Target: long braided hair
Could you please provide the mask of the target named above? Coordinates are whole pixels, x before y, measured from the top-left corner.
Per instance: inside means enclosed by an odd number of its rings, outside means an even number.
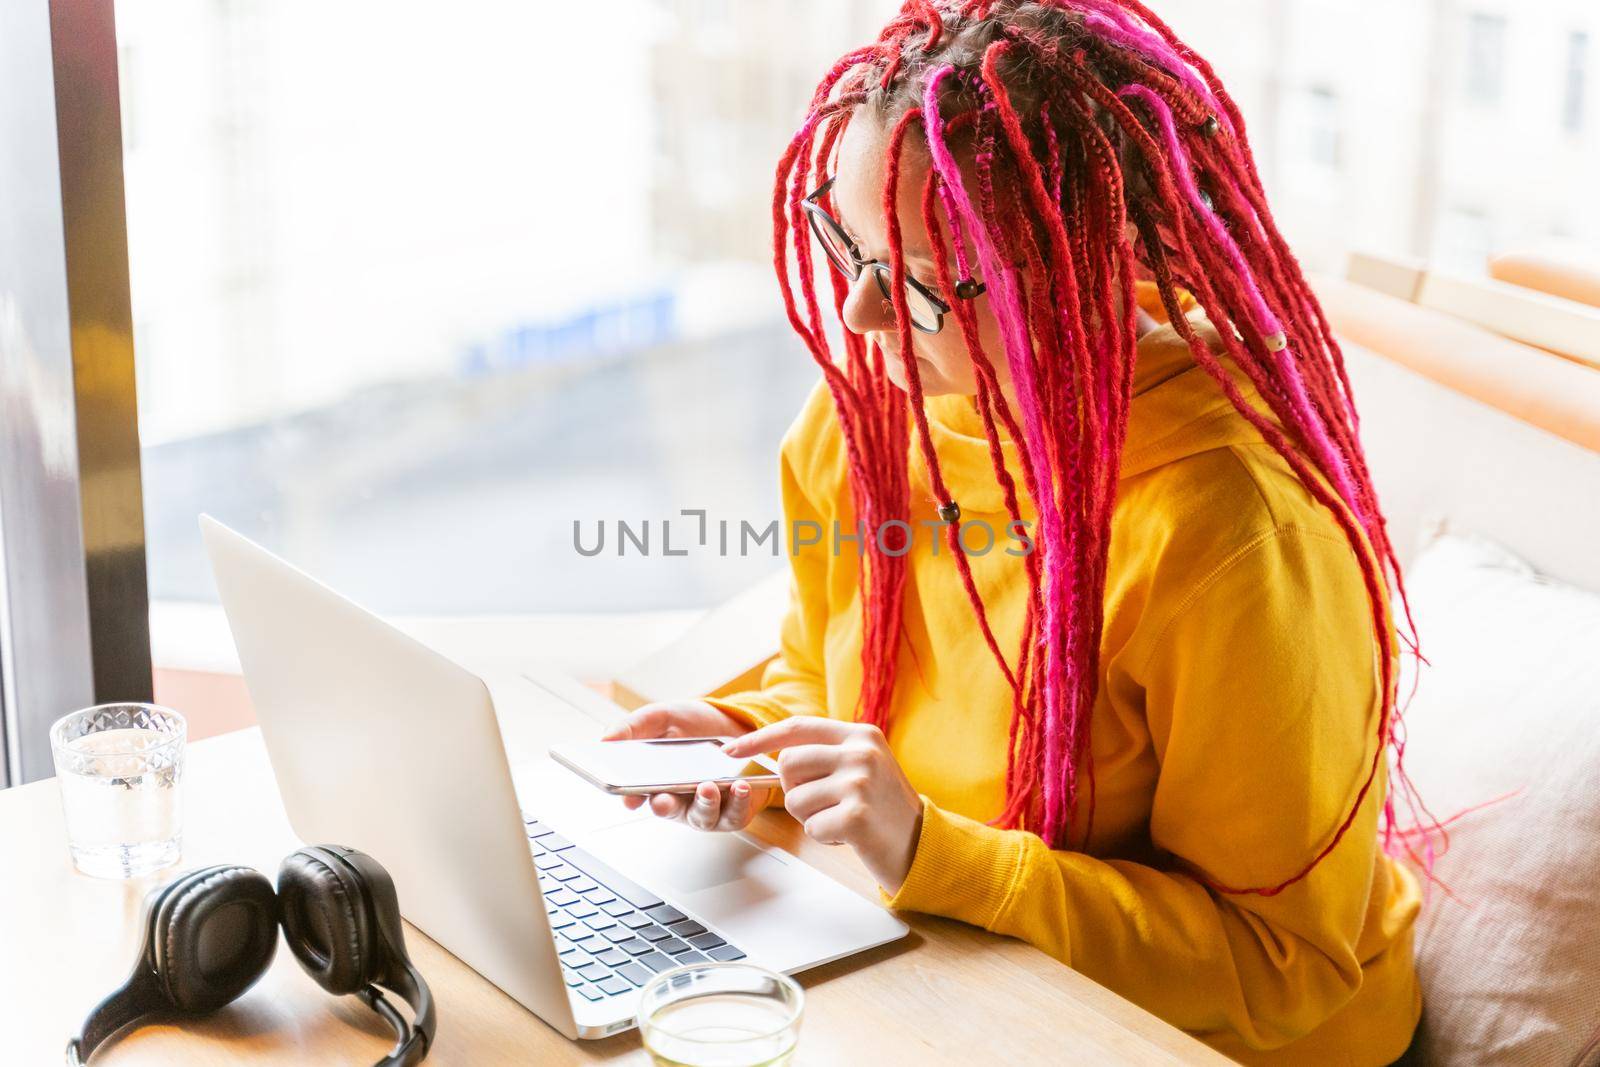
[[[1206,63],[1138,0],[908,0],[875,43],[842,56],[818,85],[803,124],[780,159],[773,202],[774,262],[789,319],[823,371],[843,436],[856,515],[872,531],[908,517],[910,436],[914,432],[942,518],[956,514],[932,443],[916,359],[904,359],[906,389],[890,384],[879,347],[846,329],[837,359],[825,331],[801,201],[816,183],[853,115],[870,108],[889,131],[883,194],[900,352],[913,350],[898,210],[901,161],[908,136],[920,135],[932,160],[919,203],[933,251],[937,284],[967,345],[991,458],[1011,522],[1020,522],[1019,489],[1002,456],[1001,433],[1017,443],[1022,487],[1038,513],[1037,549],[1024,557],[1030,595],[1019,649],[1009,659],[991,627],[953,520],[943,528],[981,633],[1013,695],[1004,807],[991,824],[1031,829],[1054,848],[1066,848],[1081,807],[1084,844],[1092,830],[1094,786],[1089,727],[1098,684],[1107,552],[1129,410],[1136,342],[1134,278],[1153,278],[1169,320],[1200,365],[1338,523],[1360,563],[1370,603],[1383,694],[1374,755],[1352,807],[1303,867],[1263,887],[1206,884],[1221,892],[1273,895],[1304,878],[1348,832],[1388,750],[1394,751],[1394,788],[1384,800],[1384,845],[1429,867],[1442,831],[1405,780],[1396,704],[1397,636],[1388,618],[1386,568],[1404,600],[1404,586],[1358,439],[1359,424],[1339,345],[1268,209],[1239,111]],[[856,717],[888,727],[906,574],[904,548],[868,537],[861,577],[863,675]],[[952,297],[976,268],[986,285],[1017,403],[1013,411],[983,347],[972,302]],[[1272,414],[1256,410],[1181,310],[1180,290],[1192,295]],[[833,312],[841,317],[850,286],[830,271]],[[1407,602],[1408,646],[1420,657]],[[1396,796],[1407,805],[1409,829],[1401,829]]]

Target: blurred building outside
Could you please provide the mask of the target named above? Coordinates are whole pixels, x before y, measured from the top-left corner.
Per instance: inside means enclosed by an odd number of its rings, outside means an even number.
[[[449,8],[367,0],[119,0],[117,10],[151,597],[157,604],[215,601],[194,518],[207,510],[380,612],[418,616],[681,610],[718,603],[784,563],[767,555],[583,556],[573,549],[573,522],[662,520],[688,508],[761,527],[778,516],[776,446],[817,373],[784,321],[769,262],[773,167],[820,75],[847,48],[871,38],[895,5],[861,0],[619,0],[597,26],[593,9],[472,0]],[[1600,208],[1591,192],[1600,161],[1593,41],[1600,23],[1593,1],[1166,0],[1156,8],[1217,70],[1244,113],[1275,216],[1306,267],[1337,272],[1352,248],[1415,256],[1456,272],[1481,273],[1492,250],[1558,244],[1600,254]]]

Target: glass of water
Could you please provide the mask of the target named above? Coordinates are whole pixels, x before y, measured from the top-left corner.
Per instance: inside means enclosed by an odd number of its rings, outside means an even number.
[[[657,974],[642,990],[638,1019],[643,1042],[657,1067],[779,1067],[789,1062],[796,1046],[804,1001],[802,988],[788,977],[745,962],[710,962],[683,966]]]
[[[49,734],[64,812],[70,855],[78,871],[97,877],[126,879],[145,875],[177,863],[181,852],[182,808],[181,793],[187,725],[180,713],[147,703],[106,704],[73,712],[54,722]]]

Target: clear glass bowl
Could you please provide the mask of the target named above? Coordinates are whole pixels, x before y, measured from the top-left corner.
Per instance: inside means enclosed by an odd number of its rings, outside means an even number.
[[[804,1003],[803,990],[790,978],[744,961],[693,963],[657,974],[642,990],[638,1018],[643,1043],[657,1067],[779,1067],[788,1063],[796,1047]]]

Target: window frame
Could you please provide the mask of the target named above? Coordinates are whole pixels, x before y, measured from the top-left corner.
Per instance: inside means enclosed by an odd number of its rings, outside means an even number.
[[[54,774],[47,729],[58,716],[94,702],[152,699],[141,484],[128,275],[115,21],[112,0],[20,0],[0,9],[0,121],[0,275],[0,383],[8,415],[0,425],[0,786],[20,784]]]

